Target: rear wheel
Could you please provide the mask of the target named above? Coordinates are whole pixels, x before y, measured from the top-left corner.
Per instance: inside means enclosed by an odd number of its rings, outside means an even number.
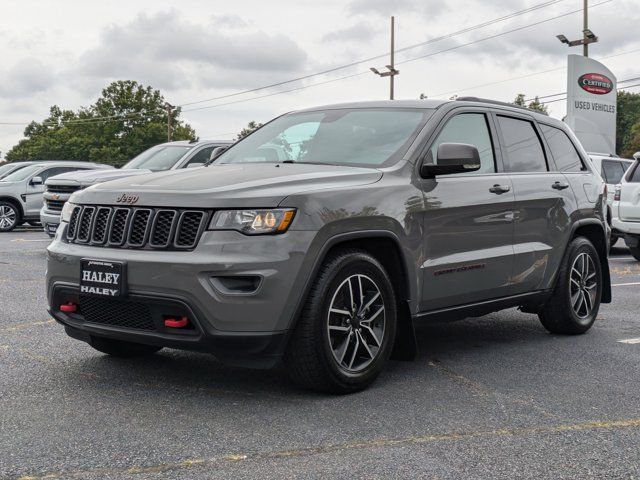
[[[324,263],[309,294],[305,307],[298,321],[285,358],[286,365],[292,379],[305,388],[328,393],[349,393],[362,390],[372,383],[382,370],[391,352],[396,330],[396,304],[392,285],[384,268],[377,260],[366,252],[355,250],[343,250],[331,255]]]
[[[544,327],[552,333],[567,334],[582,334],[589,330],[593,324],[598,314],[602,292],[602,272],[599,255],[591,242],[583,237],[576,237],[571,243],[562,262],[555,288],[551,296],[539,313],[539,317]]]
[[[101,337],[92,336],[89,344],[95,349],[101,352],[112,356],[125,358],[141,356],[153,354],[162,349],[162,347],[155,346],[136,343],[117,340]]]
[[[20,212],[16,206],[12,203],[4,201],[0,201],[0,232],[6,232],[11,231],[17,226],[21,223],[21,217]]]

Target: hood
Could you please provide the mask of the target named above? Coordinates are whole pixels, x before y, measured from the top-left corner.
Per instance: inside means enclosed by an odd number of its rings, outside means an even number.
[[[0,188],[5,187],[12,187],[17,185],[24,182],[9,182],[0,180]]]
[[[48,185],[79,185],[83,187],[90,186],[94,184],[122,178],[152,173],[150,170],[144,170],[136,169],[124,170],[112,168],[107,169],[76,171],[62,174],[52,177],[45,183]]]
[[[297,164],[236,164],[214,165],[208,167],[162,172],[99,184],[73,195],[72,201],[87,204],[119,204],[118,200],[124,193],[129,201],[133,197],[137,206],[164,206],[168,207],[203,208],[235,207],[239,208],[276,206],[289,195],[318,190],[362,185],[377,182],[383,175],[378,169],[325,165]]]

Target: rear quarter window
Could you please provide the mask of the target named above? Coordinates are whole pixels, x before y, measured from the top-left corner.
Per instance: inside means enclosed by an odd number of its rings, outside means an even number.
[[[565,132],[561,129],[541,124],[541,129],[549,147],[554,160],[558,169],[563,172],[579,172],[585,169],[583,162],[573,143]]]

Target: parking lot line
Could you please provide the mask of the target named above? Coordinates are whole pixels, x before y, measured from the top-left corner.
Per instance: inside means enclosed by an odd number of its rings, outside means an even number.
[[[629,283],[625,283],[613,284],[610,286],[614,287],[623,286],[627,286],[640,285],[640,282],[631,282]]]
[[[640,418],[611,421],[597,421],[573,424],[565,424],[516,428],[507,428],[479,431],[457,432],[393,438],[382,438],[338,444],[331,444],[287,450],[280,450],[260,452],[249,454],[229,454],[218,457],[190,459],[147,466],[134,466],[119,468],[106,467],[93,469],[73,470],[34,476],[28,475],[22,476],[17,480],[52,480],[65,478],[83,478],[89,475],[99,475],[103,476],[116,475],[161,473],[217,464],[279,459],[319,455],[346,451],[441,442],[460,441],[476,438],[491,438],[536,435],[557,434],[586,431],[609,430],[640,427]]]
[[[618,340],[618,343],[633,344],[639,344],[640,342],[640,337],[636,338],[632,338],[628,339]]]

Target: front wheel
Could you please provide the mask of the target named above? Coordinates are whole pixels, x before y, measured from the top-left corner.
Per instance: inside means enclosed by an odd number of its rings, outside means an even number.
[[[342,250],[331,255],[323,264],[312,287],[291,339],[285,358],[287,369],[293,380],[305,388],[328,393],[351,393],[364,389],[373,382],[382,370],[388,359],[392,349],[396,330],[396,303],[392,284],[383,266],[371,254],[358,250]]]
[[[589,330],[595,321],[599,310],[602,292],[602,270],[599,255],[592,243],[585,237],[576,237],[570,244],[561,265],[554,291],[539,313],[540,321],[547,330],[553,333],[564,334],[582,334]]]
[[[0,201],[0,232],[7,232],[12,231],[15,227],[19,225],[21,221],[20,213],[16,206],[12,203],[4,201]]]
[[[92,336],[89,343],[93,348],[101,352],[112,356],[125,358],[149,355],[161,350],[162,347],[155,346],[117,340],[101,337]]]

